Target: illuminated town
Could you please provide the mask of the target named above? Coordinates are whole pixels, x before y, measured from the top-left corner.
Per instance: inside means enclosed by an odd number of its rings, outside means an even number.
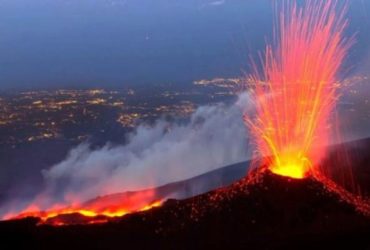
[[[206,105],[219,102],[226,102],[230,100],[243,90],[242,86],[245,82],[240,78],[213,78],[215,79],[194,81],[193,86],[184,90],[163,86],[147,89],[138,87],[121,90],[90,89],[80,90],[47,90],[7,93],[2,94],[0,100],[1,107],[0,120],[0,144],[14,145],[26,142],[32,142],[41,140],[64,139],[76,142],[82,142],[93,136],[101,134],[110,135],[113,129],[117,134],[132,130],[138,125],[144,123],[150,123],[160,118],[183,119],[189,118],[196,108],[201,105]],[[361,87],[369,83],[369,78],[365,76],[356,76],[343,82],[342,88],[349,89],[342,104],[345,112],[352,113],[360,112],[354,107],[365,107],[361,116],[362,120],[370,119],[370,107],[369,97],[365,95],[361,98]],[[249,85],[253,89],[253,84],[250,80],[246,80]],[[351,103],[352,99],[362,103]]]
[[[110,130],[116,130],[117,134],[134,129],[138,124],[154,122],[158,118],[186,119],[193,113],[197,106],[230,100],[237,92],[233,85],[227,85],[232,81],[217,81],[214,86],[195,86],[189,90],[172,90],[166,87],[140,88],[131,88],[123,90],[89,89],[81,90],[45,90],[24,92],[2,93],[0,100],[1,107],[0,118],[0,144],[13,145],[41,140],[66,139],[77,142],[86,141],[89,137],[99,134],[109,134]]]

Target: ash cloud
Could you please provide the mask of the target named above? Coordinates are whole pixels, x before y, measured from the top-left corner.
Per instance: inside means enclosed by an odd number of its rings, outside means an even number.
[[[65,160],[47,170],[42,171],[46,186],[43,192],[34,200],[42,208],[56,203],[70,205],[103,195],[119,192],[138,190],[187,179],[227,165],[248,160],[248,149],[247,132],[243,123],[242,114],[250,103],[248,94],[242,94],[234,104],[230,105],[221,104],[199,107],[193,114],[187,124],[171,123],[161,120],[157,121],[155,125],[150,127],[142,125],[137,128],[135,132],[129,135],[129,141],[126,145],[116,146],[108,144],[98,150],[92,150],[89,144],[85,143],[73,149]]]

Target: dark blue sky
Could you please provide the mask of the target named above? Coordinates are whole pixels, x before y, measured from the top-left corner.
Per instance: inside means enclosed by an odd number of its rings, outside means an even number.
[[[17,88],[50,87],[121,86],[132,84],[174,83],[185,84],[200,78],[224,77],[240,75],[242,70],[246,68],[249,53],[263,49],[265,38],[271,30],[271,0],[0,0],[0,89]],[[358,31],[359,41],[352,55],[353,61],[364,56],[369,44],[370,0],[353,0],[350,15],[352,22],[350,32]]]

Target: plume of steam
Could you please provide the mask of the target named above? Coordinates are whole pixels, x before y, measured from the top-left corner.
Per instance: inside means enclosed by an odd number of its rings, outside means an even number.
[[[42,209],[56,203],[69,205],[84,201],[99,196],[113,193],[143,189],[157,186],[190,178],[224,166],[246,160],[248,156],[246,133],[242,118],[243,108],[248,106],[249,98],[248,94],[242,94],[234,104],[230,105],[221,104],[199,107],[194,113],[187,124],[171,124],[163,120],[158,120],[154,126],[139,126],[134,133],[129,135],[129,141],[126,145],[118,146],[107,145],[97,150],[91,150],[89,145],[85,143],[72,150],[65,160],[47,170],[42,171],[45,181],[45,190],[32,202],[37,204]]]

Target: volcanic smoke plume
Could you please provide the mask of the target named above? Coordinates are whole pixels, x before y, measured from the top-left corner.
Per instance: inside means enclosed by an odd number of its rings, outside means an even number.
[[[199,107],[191,117],[189,123],[170,123],[163,120],[158,120],[154,126],[139,126],[134,133],[129,135],[129,141],[126,145],[118,146],[107,145],[99,149],[91,150],[88,144],[83,144],[72,150],[65,160],[43,172],[46,187],[34,197],[27,198],[15,197],[7,203],[0,206],[0,218],[8,219],[14,217],[34,216],[47,219],[60,214],[80,213],[86,216],[104,215],[109,216],[120,216],[133,211],[138,211],[158,204],[163,198],[183,198],[174,193],[166,197],[158,197],[155,187],[174,182],[185,180],[227,165],[247,160],[247,139],[241,135],[245,134],[245,129],[242,118],[243,110],[249,104],[249,94],[241,94],[236,102],[230,105],[219,104]],[[115,201],[115,206],[108,203],[91,206],[84,203],[99,196],[138,190],[144,190],[134,195],[129,195],[124,199]],[[203,187],[193,186],[194,192],[198,193]]]
[[[270,156],[262,165],[267,166],[274,173],[295,178],[303,178],[312,173],[317,172],[319,160],[326,154],[323,145],[327,145],[330,138],[330,131],[335,129],[331,118],[334,107],[339,95],[338,71],[352,43],[352,39],[344,39],[343,33],[347,25],[345,15],[347,7],[335,0],[322,1],[314,0],[307,0],[302,7],[295,2],[285,1],[281,3],[282,11],[277,18],[277,24],[274,30],[274,43],[267,45],[262,67],[262,74],[255,65],[255,74],[252,76],[257,84],[254,94],[257,107],[255,117],[245,115],[245,123],[250,128],[260,156]]]

